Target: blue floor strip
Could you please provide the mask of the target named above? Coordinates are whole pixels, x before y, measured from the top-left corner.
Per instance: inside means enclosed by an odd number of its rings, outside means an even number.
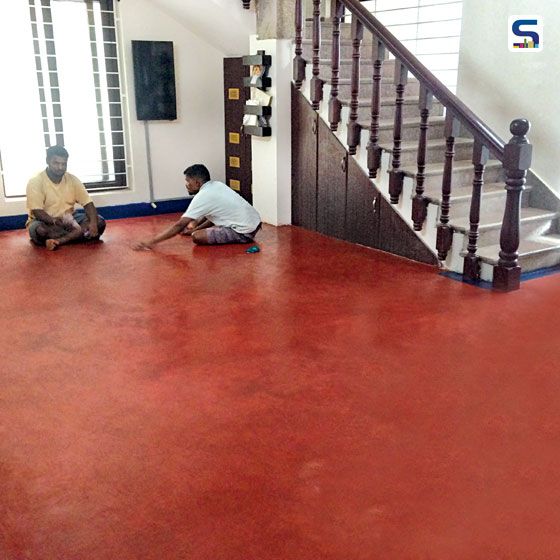
[[[522,282],[547,276],[560,273],[560,265],[552,267],[539,269],[523,273],[522,271],[520,280]],[[475,281],[463,280],[462,274],[450,271],[441,271],[439,274],[453,280],[469,284],[482,289],[492,289],[492,282],[484,281],[483,280]]]
[[[140,217],[171,213],[184,212],[188,206],[191,199],[172,199],[174,200],[155,201],[156,206],[155,208],[149,203],[137,203],[124,205],[106,206],[98,207],[97,210],[107,220],[134,217]],[[27,215],[23,214],[21,215],[0,217],[0,231],[20,229],[24,228],[27,219]]]

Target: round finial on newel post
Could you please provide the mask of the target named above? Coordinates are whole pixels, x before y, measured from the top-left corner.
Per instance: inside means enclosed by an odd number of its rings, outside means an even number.
[[[510,125],[510,131],[514,137],[510,141],[510,143],[524,143],[528,141],[524,138],[527,134],[530,129],[531,125],[529,121],[526,119],[519,118],[512,121]],[[520,140],[525,140],[524,142],[520,142]]]

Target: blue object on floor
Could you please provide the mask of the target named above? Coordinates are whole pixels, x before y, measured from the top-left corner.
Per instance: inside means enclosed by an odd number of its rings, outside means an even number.
[[[246,253],[256,253],[260,252],[260,248],[256,245],[249,247],[246,251]]]

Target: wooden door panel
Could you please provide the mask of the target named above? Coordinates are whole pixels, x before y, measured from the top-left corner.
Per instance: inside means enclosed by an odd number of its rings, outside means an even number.
[[[348,169],[345,240],[374,248],[378,247],[379,225],[379,215],[377,211],[377,206],[379,193],[367,175],[353,158],[349,158]]]
[[[306,99],[292,84],[292,223],[311,230],[317,230],[317,130],[318,116]]]
[[[346,194],[346,179],[347,151],[334,135],[327,124],[319,119],[319,131],[318,148],[320,156],[318,160],[317,183],[317,231],[327,235],[343,239],[345,232]]]
[[[224,58],[223,64],[224,72],[225,144],[225,151],[226,183],[244,197],[248,202],[252,203],[252,173],[251,150],[251,137],[241,133],[245,102],[249,97],[249,88],[243,88],[243,77],[248,75],[249,67],[243,66],[241,57]]]

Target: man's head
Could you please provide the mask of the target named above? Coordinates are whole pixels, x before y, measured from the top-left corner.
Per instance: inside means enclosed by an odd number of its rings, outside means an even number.
[[[184,170],[186,188],[190,194],[196,194],[200,189],[206,182],[210,181],[210,174],[208,170],[204,165],[200,164],[196,164],[189,167]]]
[[[60,181],[67,169],[67,162],[69,155],[66,149],[62,146],[55,145],[48,148],[46,153],[47,173],[51,179]]]

